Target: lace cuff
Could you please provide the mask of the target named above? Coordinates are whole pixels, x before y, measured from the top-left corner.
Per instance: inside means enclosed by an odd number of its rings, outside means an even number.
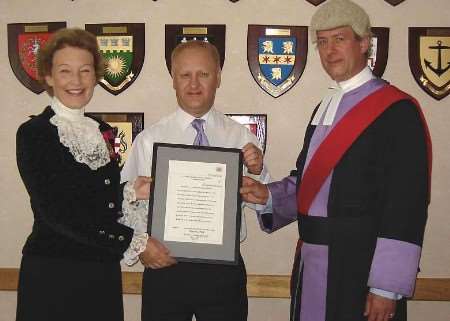
[[[135,180],[133,180],[126,183],[123,190],[123,198],[125,202],[131,203],[136,201],[136,193],[134,187]]]
[[[123,215],[118,221],[118,222],[134,229],[135,234],[141,234],[147,232],[148,208],[149,200],[136,200],[136,194],[134,188],[134,181],[126,183],[124,187],[123,194],[122,211]]]
[[[147,233],[148,209],[148,200],[146,201],[136,200],[136,196],[134,188],[134,180],[126,183],[124,187],[124,198],[122,204],[122,210],[123,216],[117,221],[120,223],[134,229],[134,235],[130,244],[124,255],[124,263],[130,266],[135,264],[139,259],[139,254],[144,251],[149,237]]]
[[[130,244],[127,250],[126,251],[125,250],[123,262],[129,266],[131,266],[138,262],[139,258],[139,256],[146,248],[147,242],[149,237],[147,233],[143,233],[141,234],[136,234],[134,235]]]

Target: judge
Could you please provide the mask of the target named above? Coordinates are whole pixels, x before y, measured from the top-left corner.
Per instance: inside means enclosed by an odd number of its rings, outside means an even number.
[[[306,131],[304,143],[297,161],[297,177],[287,177],[280,181],[264,185],[246,177],[241,192],[244,200],[267,205],[258,215],[262,229],[270,233],[292,222],[298,221],[300,238],[298,243],[291,283],[291,320],[312,321],[363,321],[406,320],[406,298],[412,296],[420,257],[429,201],[431,162],[431,146],[427,126],[416,100],[380,78],[375,77],[367,66],[367,55],[370,48],[370,20],[365,10],[350,0],[329,0],[319,8],[312,18],[310,29],[312,41],[316,44],[323,68],[333,81],[332,88],[315,110]]]

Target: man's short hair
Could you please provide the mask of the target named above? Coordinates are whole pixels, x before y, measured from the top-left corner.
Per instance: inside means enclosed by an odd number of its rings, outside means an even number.
[[[220,56],[216,46],[215,46],[208,42],[199,40],[193,40],[185,42],[184,42],[177,45],[174,49],[171,54],[171,72],[172,74],[174,63],[174,62],[179,55],[185,50],[192,49],[197,49],[195,48],[203,49],[209,52],[210,55],[213,59],[219,70],[220,68]]]
[[[317,31],[328,30],[347,26],[351,27],[355,34],[361,38],[371,36],[371,26],[369,17],[363,8],[352,1],[348,0],[330,0],[325,3],[316,11],[311,20],[310,29],[310,36],[313,43],[317,43]]]

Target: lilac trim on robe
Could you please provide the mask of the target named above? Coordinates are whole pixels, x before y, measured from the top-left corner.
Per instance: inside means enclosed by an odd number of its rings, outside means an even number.
[[[339,105],[332,125],[330,126],[318,125],[314,131],[309,147],[307,155],[304,169],[306,169],[311,159],[320,145],[329,133],[348,111],[349,111],[357,104],[366,97],[382,87],[387,83],[380,79],[374,79],[367,82],[361,86],[355,89],[350,91],[344,95]],[[312,203],[308,215],[313,216],[318,216],[327,217],[327,208],[331,178],[333,173],[332,171],[325,181]],[[323,120],[322,118],[320,124]]]
[[[309,267],[309,257],[305,257],[304,250],[306,243],[304,243],[301,252],[304,267],[300,266],[299,272],[303,267],[302,288],[301,308],[300,317],[301,321],[311,320],[318,321],[325,321],[326,309],[327,283],[328,255],[323,255],[322,251],[318,252],[317,257],[313,262],[313,267]],[[344,95],[339,105],[332,126],[317,125],[312,136],[307,155],[304,170],[302,176],[310,161],[317,149],[329,133],[343,116],[357,104],[369,95],[384,86],[387,83],[380,79],[374,79],[369,81],[357,88],[350,91]],[[327,209],[331,180],[333,172],[332,171],[325,181],[312,203],[308,215],[326,217],[328,216]],[[314,300],[305,297],[314,293]],[[322,274],[318,275],[319,270]],[[319,124],[322,124],[322,118]]]
[[[301,295],[301,300],[300,321],[316,321],[325,320],[326,314],[326,296],[323,295],[326,294],[328,261],[328,246],[315,244],[303,243],[301,250],[302,260],[308,262],[304,266],[303,273],[302,288],[303,294],[305,289],[307,289],[306,295]]]
[[[400,294],[404,296],[411,297],[413,293],[416,279],[421,252],[421,247],[415,244],[393,239],[382,238],[378,238],[368,282],[368,286],[385,290]]]
[[[280,228],[289,224],[297,220],[296,184],[296,177],[292,176],[289,176],[278,182],[271,183],[267,184],[268,187],[272,196],[272,205],[273,209],[272,218],[272,226],[265,226],[261,218],[261,213],[257,210],[257,216],[261,229],[268,233],[274,232]]]

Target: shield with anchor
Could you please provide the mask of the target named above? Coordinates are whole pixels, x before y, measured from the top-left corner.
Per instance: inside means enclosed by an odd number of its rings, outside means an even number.
[[[440,100],[447,96],[450,92],[450,28],[446,27],[409,27],[409,65],[416,81],[423,90],[435,99]]]

